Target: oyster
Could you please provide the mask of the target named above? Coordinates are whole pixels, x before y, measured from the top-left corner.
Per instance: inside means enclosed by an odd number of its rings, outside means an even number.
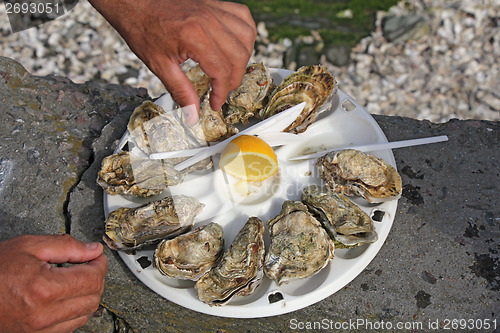
[[[210,95],[210,77],[206,74],[203,71],[199,65],[197,65],[189,70],[186,74],[193,84],[200,99],[200,104],[199,119],[197,123],[191,126],[187,126],[189,131],[190,135],[194,137],[198,142],[202,143],[211,142],[226,138],[238,132],[236,128],[230,124],[226,123],[223,115],[222,108],[218,110],[212,110],[209,103]]]
[[[317,273],[326,266],[333,257],[334,253],[334,244],[321,224],[308,210],[302,202],[286,200],[283,204],[281,212],[279,215],[267,222],[271,238],[271,242],[270,247],[267,253],[264,265],[264,271],[269,278],[275,281],[279,284],[290,280],[309,277]]]
[[[135,109],[129,120],[128,127],[129,132],[133,140],[141,150],[149,154],[153,153],[187,149],[193,147],[189,142],[188,138],[181,124],[172,112],[166,112],[159,106],[150,101],[146,101]]]
[[[173,237],[189,230],[192,226],[195,218],[203,210],[204,205],[194,198],[181,195],[179,196],[172,196],[134,208],[128,208],[122,207],[110,213],[105,222],[105,232],[103,239],[110,248],[116,250],[122,250],[128,252],[133,252],[145,246],[154,244],[167,237]]]
[[[260,117],[264,119],[302,102],[306,102],[306,106],[298,118],[293,121],[284,131],[288,132],[297,133],[304,132],[311,123],[316,119],[319,109],[328,99],[336,87],[336,82],[334,78],[325,67],[318,65],[313,65],[309,66],[304,66],[300,68],[294,73],[286,77],[274,90],[269,98],[267,106],[259,112]]]
[[[224,237],[222,228],[218,223],[211,223],[171,239],[162,240],[158,245],[154,253],[154,266],[164,275],[174,278],[196,280],[217,264],[221,258],[224,252]]]
[[[157,195],[163,192],[168,185],[175,185],[181,183],[185,176],[187,171],[176,171],[173,166],[161,160],[154,160],[144,159],[136,156],[132,153],[126,151],[105,157],[102,162],[100,171],[98,173],[97,183],[110,195],[128,195],[146,197]]]
[[[274,88],[273,80],[269,71],[268,68],[261,63],[257,64],[253,64],[247,67],[246,73],[243,78],[241,85],[236,89],[229,93],[224,109],[225,118],[227,123],[232,124],[242,122],[243,124],[247,124],[249,118],[254,116],[263,106],[265,104],[270,93]]]
[[[150,101],[145,101],[138,107],[134,111],[129,120],[127,127],[133,142],[144,152],[148,154],[162,152],[181,150],[197,147],[201,144],[195,140],[191,140],[188,136],[189,130],[181,124],[180,118],[178,110],[173,110],[167,113],[159,106]],[[212,162],[211,158],[206,158],[185,171],[188,172],[207,169],[212,166]],[[169,168],[173,168],[174,165],[186,159],[187,158],[173,158],[171,159],[165,159],[164,162],[170,164]]]
[[[242,296],[250,295],[260,283],[263,274],[262,269],[265,251],[263,238],[264,230],[264,225],[262,221],[255,217],[250,217],[246,223],[236,236],[234,240],[218,265],[212,269],[198,280],[195,286],[200,300],[212,306],[219,306],[225,304],[233,297],[237,295]]]
[[[329,188],[345,195],[350,196],[360,195],[370,202],[378,202],[399,197],[402,191],[401,178],[396,169],[382,159],[360,151],[349,149],[338,152],[329,153],[318,159],[316,166],[319,172],[320,176],[326,183]]]
[[[198,64],[185,73],[188,78],[192,83],[200,99],[207,93],[210,88],[210,77],[205,73],[203,71],[199,65]]]
[[[207,143],[224,139],[238,133],[238,130],[233,126],[225,122],[225,120],[221,109],[217,110],[213,110],[210,105],[209,99],[210,97],[210,92],[208,92],[200,102],[200,114],[198,123],[193,126],[193,132],[195,133],[195,137],[199,140],[205,140]]]
[[[373,222],[367,214],[347,198],[328,189],[314,185],[310,185],[303,190],[301,199],[322,224],[332,239],[348,247],[359,245],[365,243],[370,243],[374,242],[378,239],[378,235],[374,229]]]

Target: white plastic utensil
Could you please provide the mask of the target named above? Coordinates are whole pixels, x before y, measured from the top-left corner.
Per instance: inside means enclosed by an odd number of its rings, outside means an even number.
[[[289,158],[288,160],[293,161],[298,160],[311,159],[323,156],[330,152],[348,149],[355,149],[364,152],[400,148],[440,142],[447,141],[448,137],[445,135],[441,136],[406,140],[383,143],[372,144],[342,147],[334,148],[315,153],[298,156]]]
[[[262,139],[272,147],[280,146],[294,143],[299,142],[304,139],[295,134],[284,132],[267,131],[258,135],[258,137]],[[149,155],[149,159],[163,159],[184,157],[188,157],[193,156],[210,147],[206,146],[202,146],[204,147],[199,147],[188,149],[173,151],[157,153],[153,153]]]
[[[186,160],[174,166],[174,170],[180,171],[208,157],[216,154],[222,151],[226,145],[236,137],[244,134],[249,135],[256,135],[272,127],[278,132],[281,131],[300,115],[306,104],[305,101],[301,103],[281,112],[258,123],[221,142],[213,146],[208,147]]]

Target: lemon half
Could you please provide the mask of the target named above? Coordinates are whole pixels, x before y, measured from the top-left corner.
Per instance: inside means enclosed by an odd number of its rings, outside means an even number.
[[[222,151],[219,163],[219,167],[225,172],[239,179],[246,181],[262,181],[274,175],[278,170],[278,164],[276,155],[272,148],[263,140],[257,137],[249,135],[241,135],[232,140]]]

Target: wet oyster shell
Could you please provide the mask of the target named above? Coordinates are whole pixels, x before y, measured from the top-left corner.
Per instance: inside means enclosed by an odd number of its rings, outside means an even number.
[[[186,174],[186,171],[176,171],[173,166],[161,160],[151,160],[138,157],[126,151],[105,157],[102,162],[100,171],[98,173],[97,183],[110,195],[127,195],[145,197],[157,195],[161,193],[170,185],[176,185],[182,182]]]
[[[200,203],[197,199],[190,197],[181,195],[179,196],[171,196],[134,208],[130,208],[122,207],[110,213],[105,222],[105,232],[103,239],[110,248],[116,250],[121,250],[127,252],[134,252],[145,246],[154,244],[165,238],[176,236],[191,229],[195,218],[202,211],[204,204]]]
[[[210,91],[201,99],[200,104],[200,117],[198,123],[193,126],[192,128],[196,138],[200,140],[204,140],[207,142],[212,142],[225,139],[239,132],[235,127],[227,123],[226,122],[223,115],[222,109],[217,110],[213,110],[210,105]]]
[[[301,199],[322,224],[332,239],[348,247],[359,245],[365,243],[370,243],[374,242],[378,239],[378,235],[374,229],[373,222],[369,216],[355,204],[351,202],[348,198],[326,188],[314,185],[310,185],[303,190]]]
[[[224,139],[239,132],[238,130],[224,119],[222,108],[218,110],[213,110],[210,105],[210,77],[203,72],[199,64],[188,71],[186,74],[191,81],[200,99],[200,109],[198,122],[191,126],[187,126],[190,135],[196,139],[200,143],[212,142]]]
[[[388,199],[394,199],[399,197],[402,191],[401,178],[396,169],[382,159],[366,153],[351,149],[329,153],[318,159],[316,166],[321,177],[329,188],[347,196],[361,196],[370,202],[379,202]]]
[[[302,202],[286,200],[283,204],[281,212],[279,215],[267,222],[271,238],[271,243],[265,259],[264,268],[265,274],[280,285],[283,283],[291,280],[309,277],[317,273],[327,265],[333,257],[334,253],[334,244],[321,224],[308,210]]]
[[[264,231],[264,225],[262,221],[255,217],[250,217],[244,226],[236,236],[230,247],[223,257],[219,264],[204,275],[198,280],[195,286],[199,299],[211,306],[220,306],[227,303],[233,296],[246,296],[251,294],[259,284],[263,275],[262,268],[265,252],[263,237]]]
[[[258,64],[253,64],[247,67],[246,73],[243,78],[241,85],[236,89],[229,93],[226,103],[224,106],[224,114],[227,123],[232,124],[242,122],[243,124],[247,124],[250,117],[254,117],[258,112],[267,102],[267,98],[275,86],[271,75],[267,67],[260,63]]]
[[[205,73],[203,71],[199,65],[196,65],[186,72],[186,75],[193,85],[200,99],[209,91],[210,87],[210,77]]]
[[[306,106],[301,113],[284,131],[288,132],[297,133],[304,132],[311,123],[316,119],[319,109],[329,98],[336,88],[336,82],[334,78],[324,66],[315,65],[305,66],[300,68],[294,73],[286,77],[274,90],[269,98],[267,106],[259,112],[261,118],[265,119],[288,108],[292,107],[302,102],[306,102]]]
[[[195,281],[213,267],[219,262],[224,252],[224,237],[222,227],[218,224],[213,222],[189,232],[178,236],[172,239],[166,239],[161,241],[156,248],[153,259],[154,266],[164,275],[174,278],[193,280]]]
[[[127,127],[132,140],[137,146],[141,150],[147,154],[180,150],[192,148],[199,146],[202,142],[190,139],[188,128],[181,123],[181,117],[178,109],[166,112],[159,106],[150,101],[145,101],[135,109],[129,120]],[[208,158],[197,163],[186,170],[188,172],[209,169],[212,165],[212,159]],[[188,158],[173,158],[163,160],[165,164],[171,164],[165,168],[170,168]]]
[[[187,149],[194,146],[190,143],[185,131],[180,122],[172,112],[166,112],[159,106],[150,101],[145,101],[140,106],[135,109],[130,118],[127,127],[133,142],[144,152],[148,154],[160,152],[164,152]]]

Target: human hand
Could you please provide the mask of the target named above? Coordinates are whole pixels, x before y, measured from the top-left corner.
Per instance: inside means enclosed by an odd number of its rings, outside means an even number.
[[[29,235],[15,238],[0,243],[0,332],[71,332],[86,323],[90,314],[96,311],[99,305],[104,286],[104,279],[107,269],[107,257],[102,253],[103,247],[98,243],[91,243],[85,244],[69,235],[51,236],[33,236]],[[68,263],[77,264],[87,262],[87,264],[74,265],[67,267],[55,267],[49,264]]]
[[[227,97],[228,93],[240,85],[253,49],[257,33],[255,24],[248,9],[245,5],[230,2],[210,0],[164,0],[160,1],[146,0],[90,0],[91,4],[98,10],[121,35],[132,50],[162,82],[180,107],[194,105],[199,111],[199,100],[193,86],[181,69],[180,64],[189,58],[199,63],[203,71],[210,76],[212,89],[210,100],[211,108],[218,111]],[[197,117],[195,113],[195,118],[187,122],[194,123]]]

